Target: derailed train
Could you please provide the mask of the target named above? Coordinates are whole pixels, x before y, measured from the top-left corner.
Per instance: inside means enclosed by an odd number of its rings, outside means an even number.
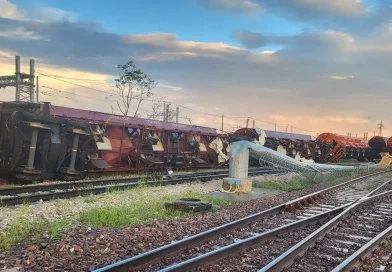
[[[229,144],[227,135],[219,135],[215,129],[197,126],[157,121],[70,108],[52,105],[48,103],[39,104],[20,102],[5,102],[0,104],[0,171],[3,175],[7,174],[15,176],[19,180],[28,181],[59,178],[72,180],[82,178],[87,171],[116,171],[138,172],[173,168],[184,168],[216,167],[228,161]]]
[[[291,157],[301,161],[312,161],[322,163],[331,163],[336,162],[342,159],[356,159],[361,162],[368,161],[381,158],[380,152],[384,152],[388,149],[385,145],[380,148],[380,144],[374,144],[376,137],[373,137],[368,143],[360,139],[331,133],[323,133],[313,140],[311,135],[297,134],[272,131],[250,128],[242,128],[233,133],[232,139],[236,140],[245,139],[260,144]],[[392,137],[390,142],[392,145]]]
[[[216,129],[204,127],[151,120],[57,106],[47,103],[38,104],[22,102],[0,102],[0,174],[13,176],[22,181],[29,182],[34,180],[53,179],[73,180],[83,178],[87,172],[136,172],[159,171],[170,169],[214,168],[227,164],[230,150],[230,142],[242,139],[250,140],[302,161],[311,160],[318,162],[335,162],[343,158],[347,159],[352,158],[362,161],[378,158],[380,152],[388,149],[386,140],[381,141],[373,138],[368,143],[357,139],[324,132],[315,140],[309,135],[278,132],[258,129],[244,128],[230,134],[219,134]]]

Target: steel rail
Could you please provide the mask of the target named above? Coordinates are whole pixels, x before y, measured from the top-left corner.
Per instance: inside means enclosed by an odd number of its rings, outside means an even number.
[[[260,234],[226,246],[222,247],[218,249],[199,256],[171,266],[158,271],[163,272],[168,272],[189,271],[190,269],[194,269],[206,264],[213,262],[216,262],[231,255],[261,243],[277,236],[277,235],[300,229],[307,226],[317,223],[321,220],[329,218],[335,216],[351,205],[350,203],[334,209],[314,216],[309,218],[300,220],[296,222],[279,227],[269,231],[264,232]]]
[[[46,201],[56,199],[65,198],[69,198],[93,194],[101,194],[107,192],[111,190],[120,190],[132,188],[139,186],[142,183],[131,181],[127,183],[122,181],[123,184],[110,184],[106,186],[97,186],[90,188],[76,188],[75,190],[43,193],[28,195],[19,196],[15,196],[0,198],[0,205],[7,206],[11,206],[20,204],[25,203],[41,201]],[[150,181],[144,182],[142,184],[146,186],[161,186],[178,184],[182,183],[195,181],[197,180],[201,181],[205,181],[227,177],[228,173],[226,174],[219,174],[199,176],[191,175],[188,177],[179,178],[175,179],[165,180]],[[258,171],[253,171],[249,173],[250,176],[255,175],[277,173],[281,171],[273,170],[262,170]],[[52,186],[50,190],[54,190],[59,189]],[[27,187],[34,187],[32,186],[24,186]]]
[[[284,211],[286,208],[294,203],[302,202],[315,197],[326,194],[331,191],[366,178],[385,173],[386,172],[379,172],[356,178],[351,180],[319,191],[296,199],[279,205],[261,212],[254,214],[248,216],[226,224],[222,225],[189,237],[163,246],[152,250],[118,262],[93,271],[96,272],[123,272],[128,271],[129,268],[143,267],[166,256],[171,255],[188,247],[194,246],[204,241],[220,235],[227,232],[255,222],[270,215]]]
[[[370,254],[374,250],[380,246],[378,245],[388,238],[392,237],[392,225],[380,233],[375,237],[355,252],[353,254],[340,264],[331,271],[332,272],[349,271],[353,269],[357,266],[360,261],[360,259]]]
[[[96,186],[123,183],[136,182],[142,179],[151,178],[148,176],[139,176],[135,177],[115,178],[110,179],[86,180],[65,182],[61,182],[53,184],[46,184],[32,185],[22,186],[7,188],[0,188],[0,195],[12,195],[26,193],[55,190],[58,189],[60,190],[71,189],[74,187]],[[175,179],[193,176],[217,175],[220,174],[228,174],[228,170],[221,170],[219,171],[207,171],[209,172],[194,173],[176,174],[169,176],[162,175],[160,180],[166,180],[165,178]],[[269,168],[262,168],[258,169],[250,169],[249,173],[264,171],[281,172],[281,171],[275,169]]]
[[[366,196],[354,202],[346,209],[338,215],[311,234],[281,255],[273,261],[258,271],[259,272],[264,272],[281,271],[285,268],[289,266],[295,261],[298,256],[301,256],[318,241],[322,239],[325,235],[327,233],[341,221],[345,219],[348,215],[362,207],[378,199],[380,199],[386,196],[392,195],[392,190],[381,193],[376,195],[370,196],[376,190],[374,190]],[[381,186],[376,189],[379,189],[392,180],[389,180]]]

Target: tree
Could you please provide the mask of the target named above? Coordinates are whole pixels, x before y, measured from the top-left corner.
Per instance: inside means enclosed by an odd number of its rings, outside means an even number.
[[[151,113],[149,110],[147,114],[148,118],[155,120],[159,119],[164,116],[163,109],[164,111],[164,104],[166,100],[166,98],[162,96],[153,95],[151,109]]]
[[[137,106],[133,116],[137,117],[140,106],[143,100],[150,98],[153,94],[152,89],[156,87],[157,83],[141,70],[136,67],[133,61],[130,61],[123,65],[118,65],[117,67],[120,71],[119,78],[115,79],[115,89],[118,94],[121,98],[122,105],[117,101],[118,108],[124,116],[127,116],[129,112],[131,104],[133,100],[137,101]]]
[[[152,97],[151,111],[147,111],[147,117],[151,119],[158,120],[162,118],[163,120],[166,113],[164,108],[165,102],[168,106],[169,105],[166,101],[166,97],[153,94]],[[176,113],[175,109],[169,107],[168,115],[168,119],[167,121],[171,122],[175,119]]]

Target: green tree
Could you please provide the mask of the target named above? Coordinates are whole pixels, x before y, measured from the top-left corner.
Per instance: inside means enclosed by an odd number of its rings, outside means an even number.
[[[130,61],[123,65],[118,65],[117,67],[120,71],[119,78],[115,79],[115,89],[122,101],[117,101],[118,108],[124,116],[128,115],[131,105],[132,101],[136,101],[137,105],[135,111],[133,115],[137,118],[140,107],[143,100],[150,98],[153,94],[152,90],[156,87],[157,83],[141,70],[137,68],[133,61]]]

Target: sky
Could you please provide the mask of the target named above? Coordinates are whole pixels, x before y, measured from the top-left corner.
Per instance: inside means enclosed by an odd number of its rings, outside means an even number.
[[[392,79],[392,1],[386,0],[173,0],[116,1],[102,0],[65,1],[60,0],[0,0],[0,75],[13,75],[15,54],[21,56],[23,70],[27,72],[29,58],[35,59],[41,93],[39,100],[72,107],[119,113],[112,84],[118,73],[117,65],[131,60],[158,83],[153,92],[180,108],[181,122],[221,128],[221,114],[224,114],[224,131],[231,131],[245,124],[247,117],[255,121],[256,127],[279,130],[315,135],[324,131],[362,136],[366,131],[370,137],[377,133],[377,124],[382,120],[384,125],[383,136],[392,136],[392,116],[390,112]],[[0,89],[1,101],[13,100],[15,89]],[[140,113],[146,117],[150,112],[150,102],[144,102]],[[73,85],[66,82],[75,83],[89,88]]]

